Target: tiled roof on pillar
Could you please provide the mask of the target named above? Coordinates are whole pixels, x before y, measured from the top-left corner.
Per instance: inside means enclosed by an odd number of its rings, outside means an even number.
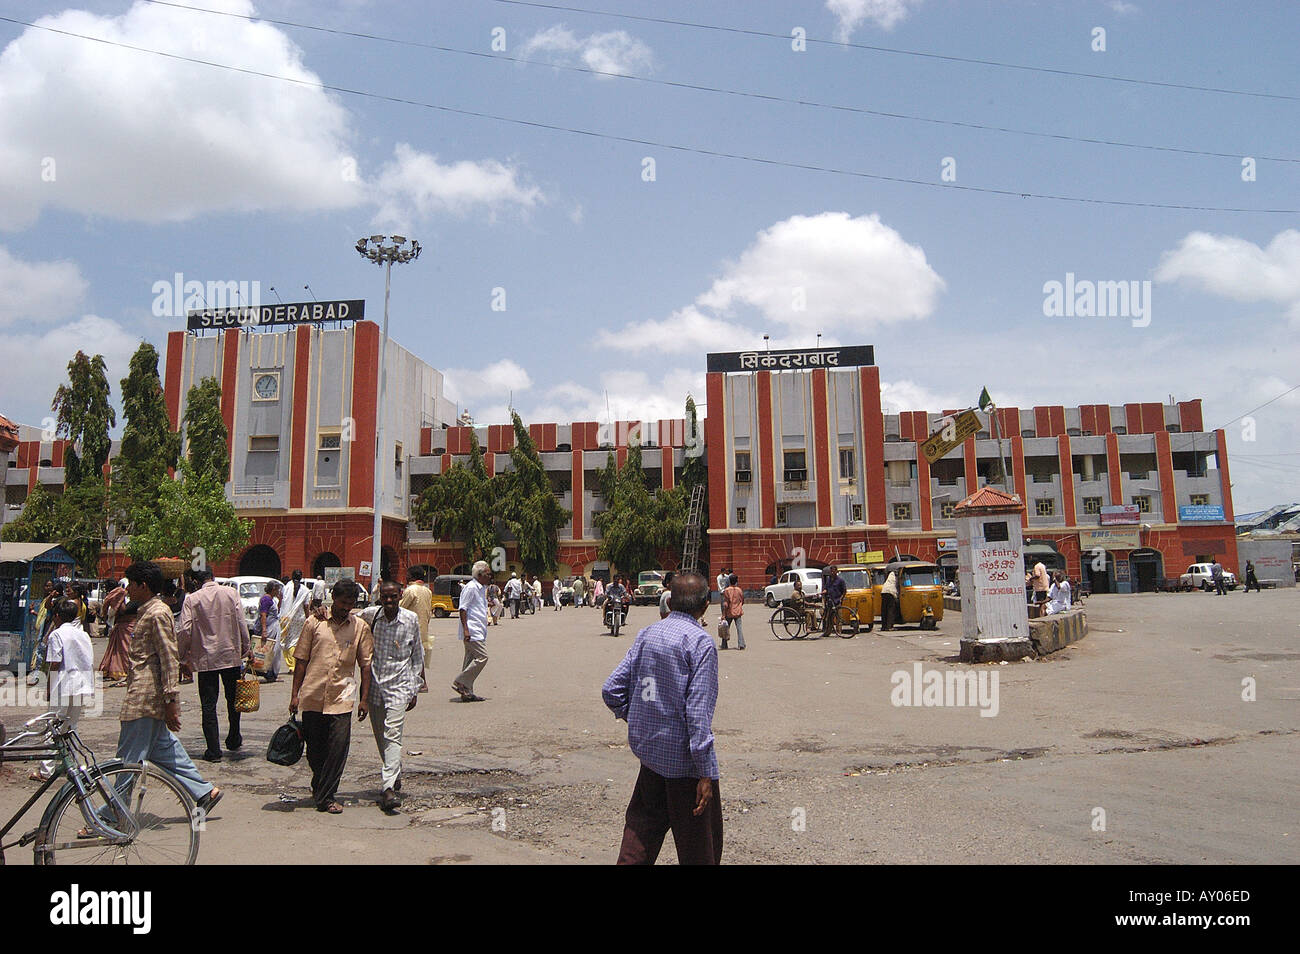
[[[1020,496],[986,486],[981,488],[961,501],[955,506],[954,511],[958,515],[972,511],[1004,512],[1010,510],[1021,510],[1024,506]]]
[[[8,452],[14,449],[19,444],[19,430],[18,426],[5,417],[0,414],[0,452]]]

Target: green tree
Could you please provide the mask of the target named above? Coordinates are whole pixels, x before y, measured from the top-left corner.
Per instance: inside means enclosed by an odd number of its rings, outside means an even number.
[[[146,342],[141,344],[131,359],[128,376],[121,381],[124,427],[120,453],[114,462],[110,492],[110,507],[118,536],[130,535],[135,525],[135,513],[156,513],[161,489],[170,469],[176,466],[179,450],[179,435],[172,432],[158,369],[159,355],[152,345]]]
[[[85,479],[103,480],[103,470],[111,449],[109,431],[116,423],[116,414],[110,403],[110,390],[103,356],[97,354],[92,358],[79,350],[67,366],[69,382],[57,388],[51,407],[55,414],[57,434],[71,442],[65,454],[66,482],[69,486],[79,484]]]
[[[435,477],[420,495],[415,508],[416,525],[431,530],[438,539],[461,541],[466,562],[481,558],[490,559],[491,551],[501,544],[496,518],[499,481],[487,475],[483,452],[471,428],[471,452],[467,463],[455,461],[447,471]]]
[[[197,476],[211,476],[222,486],[229,478],[230,465],[228,447],[229,434],[221,413],[221,387],[215,378],[206,377],[188,392],[184,417],[186,449],[192,473]]]
[[[32,492],[27,496],[22,514],[18,519],[5,524],[0,532],[0,539],[6,542],[41,542],[58,543],[62,526],[62,496],[51,492],[38,483]]]
[[[562,507],[556,499],[548,476],[532,438],[517,412],[511,411],[515,440],[511,453],[513,472],[504,474],[498,488],[501,514],[504,524],[517,541],[520,560],[526,572],[536,574],[553,574],[557,568],[558,530],[571,517],[571,511]]]
[[[210,566],[221,561],[245,545],[253,529],[252,521],[239,518],[232,504],[226,499],[223,485],[213,474],[197,474],[188,461],[181,461],[177,480],[165,476],[160,484],[156,512],[141,514],[127,548],[129,556],[136,560],[164,557],[201,558]]]
[[[606,467],[597,475],[602,494],[608,502],[608,508],[595,516],[594,522],[603,537],[598,552],[601,558],[610,561],[618,570],[635,578],[642,570],[655,568],[660,550],[681,546],[686,511],[682,489],[662,490],[652,495],[645,485],[640,444],[631,444],[623,467],[617,467],[613,451],[608,455]]]
[[[686,443],[681,485],[687,509],[692,490],[696,486],[703,486],[704,490],[700,515],[699,567],[709,567],[709,540],[708,535],[709,521],[708,468],[705,459],[704,435],[698,419],[697,408],[692,396],[688,394],[686,401]]]

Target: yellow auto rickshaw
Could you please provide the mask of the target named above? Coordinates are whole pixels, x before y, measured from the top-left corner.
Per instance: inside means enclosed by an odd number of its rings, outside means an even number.
[[[456,614],[459,608],[459,597],[461,588],[474,577],[460,574],[438,575],[432,585],[432,604],[435,617],[442,618]]]
[[[862,564],[840,564],[836,566],[840,577],[845,583],[847,588],[846,594],[841,606],[841,625],[850,625],[850,620],[856,621],[857,631],[871,632],[875,618],[879,610],[879,591],[873,588],[873,581],[870,567]]]
[[[873,565],[871,569],[873,580],[872,592],[874,596],[876,612],[880,612],[883,602],[881,594],[883,585],[891,572],[895,573],[899,594],[899,623],[919,624],[920,628],[929,630],[934,629],[943,617],[943,570],[936,564],[923,561],[909,561],[905,560]]]

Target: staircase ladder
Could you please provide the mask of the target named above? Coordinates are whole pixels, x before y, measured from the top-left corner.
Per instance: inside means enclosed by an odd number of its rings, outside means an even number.
[[[691,494],[684,536],[683,552],[681,566],[683,571],[694,572],[698,570],[701,522],[705,486],[701,483],[693,486]]]

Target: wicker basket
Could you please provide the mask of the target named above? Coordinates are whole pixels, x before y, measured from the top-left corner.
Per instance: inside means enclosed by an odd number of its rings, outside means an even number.
[[[181,558],[158,558],[153,561],[161,568],[164,579],[180,579],[187,565],[187,561]]]

